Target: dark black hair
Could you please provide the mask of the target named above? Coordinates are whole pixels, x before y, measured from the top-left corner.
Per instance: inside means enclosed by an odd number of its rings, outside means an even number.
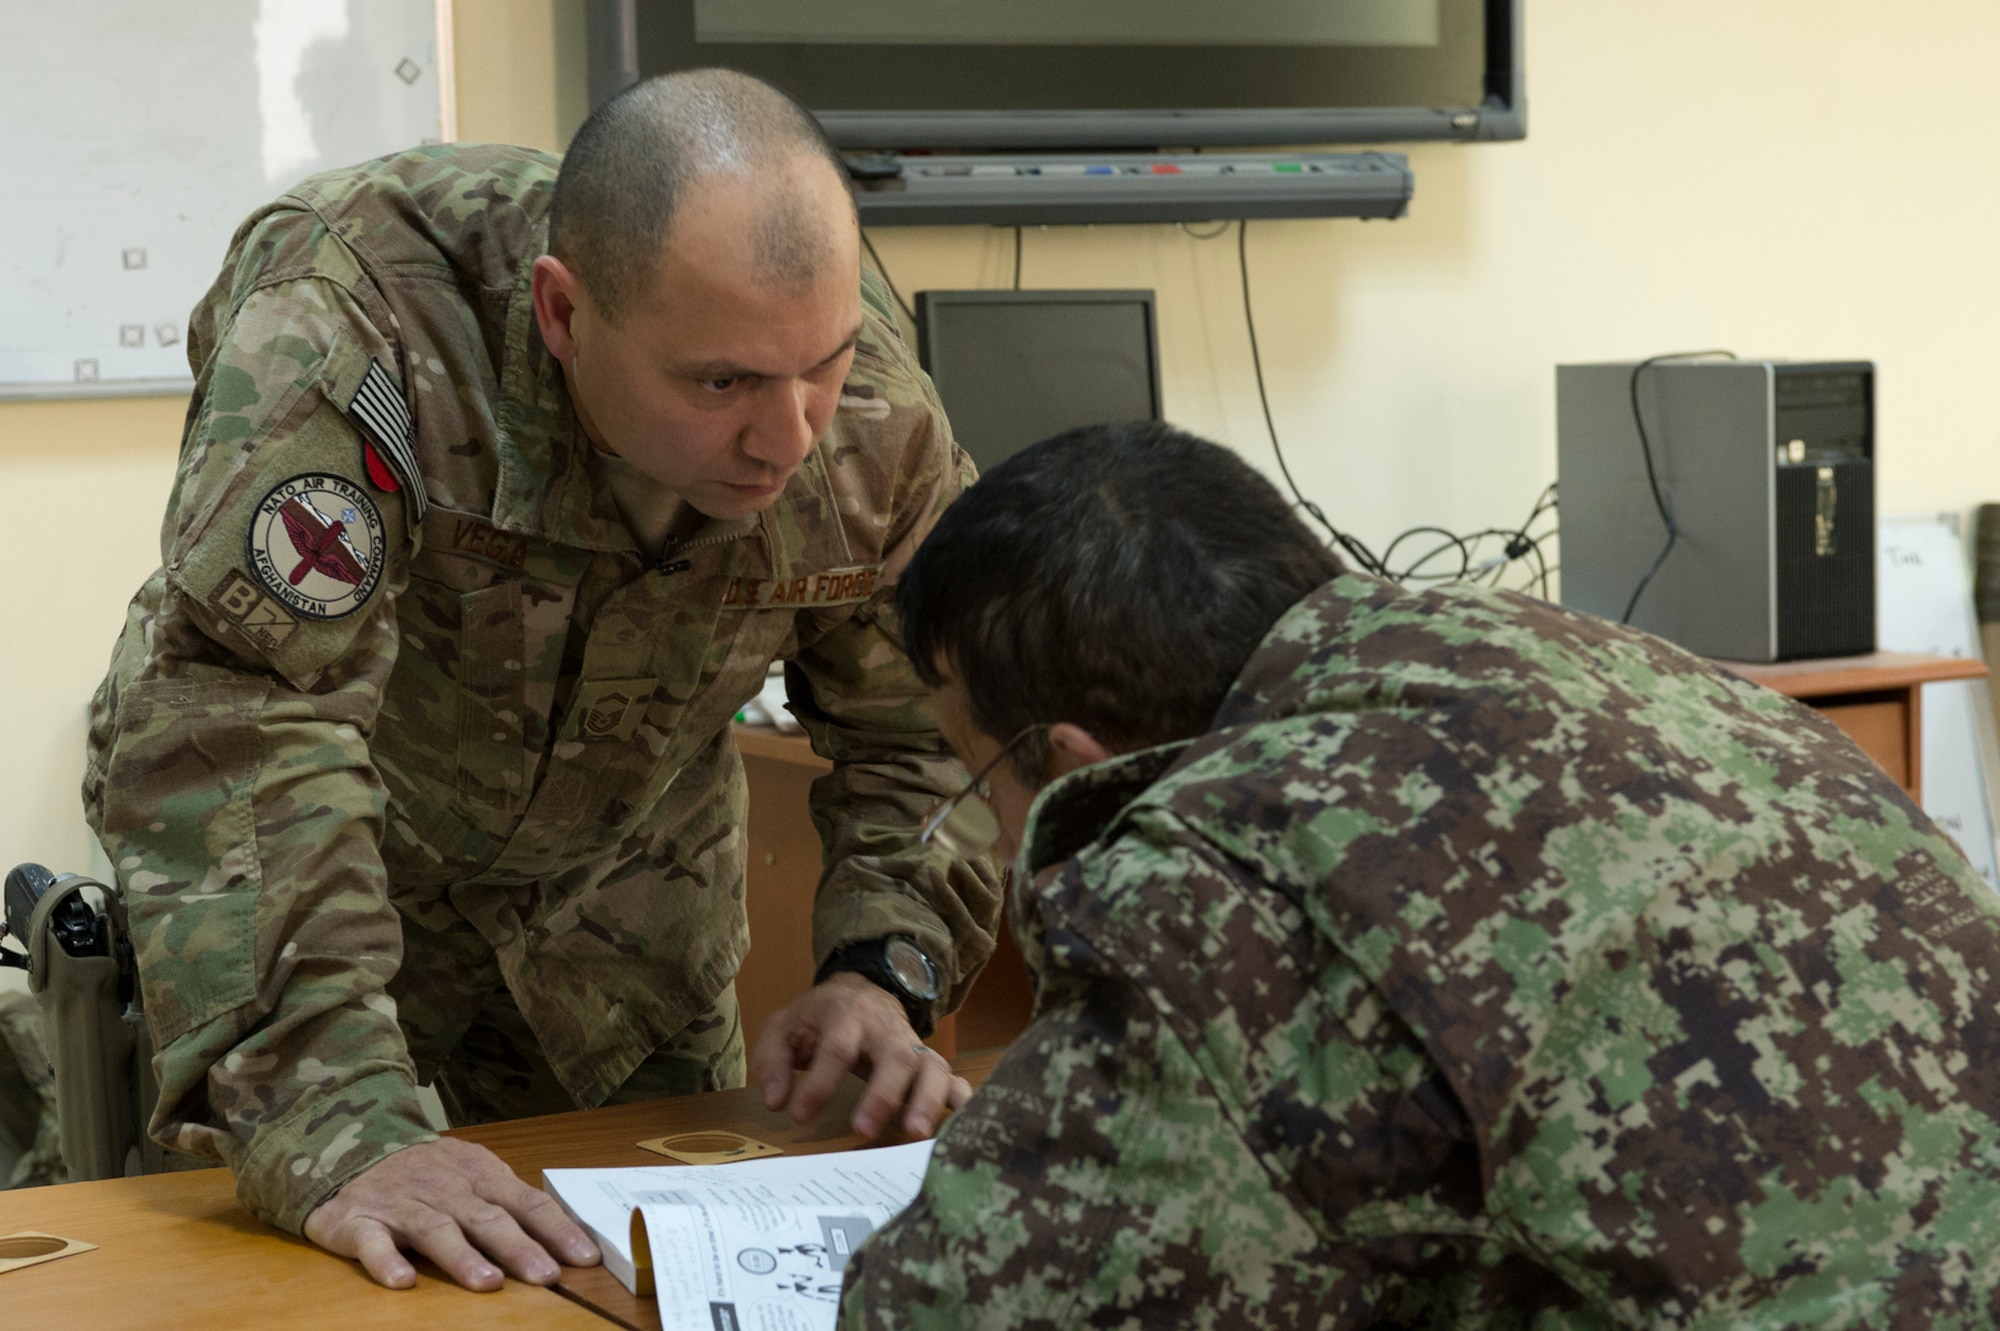
[[[655,77],[632,86],[600,106],[579,129],[563,158],[551,203],[549,250],[574,268],[606,317],[616,321],[652,274],[687,189],[696,181],[716,173],[782,170],[796,154],[823,159],[846,181],[845,162],[814,116],[788,94],[752,76],[727,69],[700,69]],[[759,267],[773,278],[793,284],[809,281],[825,259],[824,222],[795,199],[780,199],[755,236]]]
[[[1069,721],[1121,751],[1203,733],[1252,652],[1286,609],[1343,570],[1337,557],[1312,534],[1273,485],[1231,451],[1165,424],[1142,422],[1080,428],[1037,444],[1004,461],[971,487],[944,513],[901,577],[897,596],[907,649],[920,675],[935,688],[946,669],[966,687],[972,722],[1002,741],[1036,723]]]

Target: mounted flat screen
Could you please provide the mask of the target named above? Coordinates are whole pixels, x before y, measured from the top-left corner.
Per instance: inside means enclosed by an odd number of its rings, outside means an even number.
[[[599,101],[635,77],[710,65],[735,67],[770,79],[819,114],[843,149],[985,148],[1010,150],[1518,138],[1525,133],[1520,0],[1006,0],[601,0],[593,9],[593,99]]]
[[[983,472],[1031,444],[1081,425],[1160,419],[1161,396],[1152,290],[998,291],[921,291],[916,294],[919,357],[937,388],[957,440]]]

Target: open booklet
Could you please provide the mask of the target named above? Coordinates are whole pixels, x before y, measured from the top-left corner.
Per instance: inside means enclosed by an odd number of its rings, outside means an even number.
[[[861,1241],[916,1198],[934,1143],[923,1141],[892,1147],[714,1165],[544,1170],[544,1188],[599,1243],[605,1266],[635,1295],[656,1294],[663,1331],[710,1331],[735,1327],[793,1331],[834,1327],[842,1276],[847,1260]]]

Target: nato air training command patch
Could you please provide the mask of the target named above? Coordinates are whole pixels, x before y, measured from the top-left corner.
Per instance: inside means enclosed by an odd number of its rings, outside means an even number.
[[[308,473],[292,477],[273,488],[258,505],[248,532],[248,561],[253,574],[269,593],[300,616],[317,620],[338,619],[363,607],[379,580],[385,539],[383,519],[373,499],[357,484],[332,474]]]

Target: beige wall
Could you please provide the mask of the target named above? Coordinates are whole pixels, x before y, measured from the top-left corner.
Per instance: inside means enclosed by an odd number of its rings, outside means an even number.
[[[584,0],[454,0],[453,10],[460,138],[560,151],[587,113]]]
[[[8,635],[0,650],[0,871],[26,859],[62,869],[88,868],[93,848],[79,810],[85,708],[104,667],[131,594],[158,561],[158,534],[185,405],[184,399],[140,398],[119,400],[0,403],[0,494],[7,497],[0,533],[0,628]]]
[[[1530,0],[1531,139],[1521,144],[1414,148],[1418,200],[1406,221],[1256,223],[1249,235],[1256,301],[1273,404],[1300,482],[1334,517],[1374,543],[1419,521],[1471,528],[1516,521],[1554,472],[1553,365],[1720,345],[1759,355],[1871,357],[1880,363],[1882,511],[1962,510],[2000,494],[2000,420],[1979,388],[2000,338],[2000,257],[1990,239],[2000,207],[1984,105],[2000,10],[1979,0],[1894,8],[1856,0]],[[131,591],[151,567],[182,404],[148,401],[0,405],[0,486],[13,501],[0,535],[8,642],[0,669],[9,706],[0,717],[0,858],[82,864],[87,840],[74,811],[82,715]],[[1269,465],[1244,339],[1233,244],[1155,227],[1030,231],[1025,269],[1030,286],[1153,286],[1160,294],[1168,415]],[[580,0],[456,0],[461,136],[557,147],[582,116]],[[878,247],[901,288],[1002,285],[1010,278],[1011,234],[966,228],[876,233]]]

